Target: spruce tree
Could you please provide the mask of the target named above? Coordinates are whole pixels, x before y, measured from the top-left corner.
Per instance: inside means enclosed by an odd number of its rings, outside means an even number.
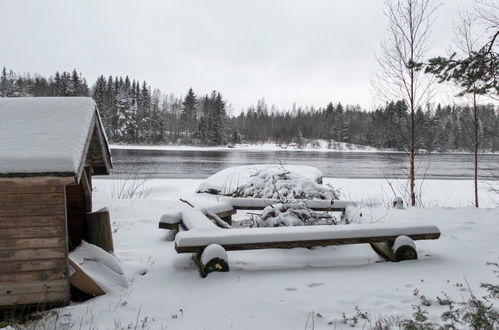
[[[192,88],[190,88],[184,99],[182,104],[181,121],[182,128],[187,136],[187,140],[190,144],[191,140],[191,136],[195,133],[196,129],[197,111],[197,98]]]

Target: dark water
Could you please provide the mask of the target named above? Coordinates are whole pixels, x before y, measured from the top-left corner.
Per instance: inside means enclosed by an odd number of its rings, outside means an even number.
[[[112,154],[114,165],[114,173],[140,172],[142,174],[152,174],[152,177],[163,178],[205,178],[227,167],[233,166],[270,163],[314,166],[320,169],[325,177],[348,178],[368,178],[405,177],[406,170],[400,167],[407,164],[407,156],[403,154],[382,153],[344,152],[272,151],[249,151],[229,149],[212,151],[142,150],[135,150],[113,149]],[[471,179],[473,175],[472,155],[464,154],[431,154],[429,155],[418,155],[417,162],[417,176],[432,179]],[[480,155],[481,169],[481,179],[489,178],[492,173],[491,169],[496,168],[496,175],[499,170],[499,155]]]

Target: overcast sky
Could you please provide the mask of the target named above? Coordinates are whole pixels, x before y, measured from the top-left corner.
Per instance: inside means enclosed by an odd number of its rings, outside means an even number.
[[[98,75],[127,75],[147,82],[167,93],[184,94],[190,86],[200,95],[216,89],[231,103],[236,111],[255,103],[260,98],[265,97],[267,103],[288,109],[293,104],[323,106],[330,101],[361,105],[367,108],[371,107],[370,78],[376,68],[374,53],[378,50],[380,41],[386,37],[387,23],[383,13],[383,0],[262,0],[240,1],[234,0],[122,1],[46,1],[0,0],[0,64],[19,72],[35,72],[50,76],[57,70],[71,70],[76,67],[92,84]],[[471,7],[471,0],[444,0],[433,29],[433,50],[435,54],[447,51],[453,37],[452,23],[457,17],[458,8]]]

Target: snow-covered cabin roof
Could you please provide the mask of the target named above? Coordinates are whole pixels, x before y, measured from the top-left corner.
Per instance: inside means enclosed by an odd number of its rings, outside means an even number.
[[[90,97],[23,97],[21,98],[0,98],[0,177],[49,176],[74,176],[78,181],[86,163],[91,165],[93,174],[108,174],[112,165],[107,141],[95,103]]]

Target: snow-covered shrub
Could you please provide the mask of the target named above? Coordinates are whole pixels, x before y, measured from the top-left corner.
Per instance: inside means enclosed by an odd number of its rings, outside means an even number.
[[[254,227],[272,227],[295,226],[318,225],[333,225],[337,224],[341,221],[332,215],[325,212],[317,212],[310,209],[304,202],[288,201],[289,202],[266,206],[263,211],[262,215],[255,220]]]
[[[330,186],[326,187],[314,181],[299,174],[282,169],[281,171],[258,170],[247,183],[239,186],[231,195],[233,197],[273,198],[274,199],[279,199],[283,201],[293,199],[311,199],[334,200],[339,199],[339,191]]]
[[[199,186],[196,191],[200,193],[207,193],[227,196],[231,196],[240,186],[246,185],[257,176],[261,173],[274,174],[278,175],[279,174],[285,172],[297,173],[313,182],[320,184],[322,184],[322,172],[318,169],[314,167],[308,166],[272,164],[258,164],[254,165],[237,166],[226,168],[214,174],[202,182]]]

